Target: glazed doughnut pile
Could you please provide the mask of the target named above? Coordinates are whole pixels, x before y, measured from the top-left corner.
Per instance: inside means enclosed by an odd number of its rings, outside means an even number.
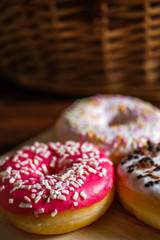
[[[78,141],[89,141],[99,146],[111,159],[115,165],[132,150],[138,147],[141,147],[146,144],[149,139],[156,143],[160,142],[160,111],[155,107],[149,103],[148,103],[136,98],[117,95],[98,95],[95,96],[78,100],[63,113],[56,124],[58,138],[62,140],[72,139]]]
[[[124,207],[138,218],[148,224],[156,228],[160,229],[160,144],[155,144],[148,142],[146,146],[141,148],[138,148],[130,154],[119,164],[117,172],[117,185],[119,197]]]
[[[97,147],[90,143],[80,143],[72,141],[68,141],[64,143],[56,142],[57,143],[50,142],[47,144],[36,142],[31,146],[25,147],[12,156],[6,158],[0,164],[0,210],[14,225],[23,230],[34,233],[43,234],[56,234],[68,232],[78,229],[94,221],[102,215],[108,208],[112,201],[114,193],[114,172],[113,165],[109,158]]]

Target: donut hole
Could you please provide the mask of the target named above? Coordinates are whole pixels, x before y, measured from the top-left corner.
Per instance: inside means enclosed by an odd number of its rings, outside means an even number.
[[[49,173],[45,172],[50,175],[54,174],[58,174],[63,173],[67,170],[65,169],[71,168],[73,164],[73,160],[71,159],[64,159],[62,160],[60,159],[53,164],[49,164],[48,168],[46,165],[46,167],[48,171],[48,172]]]
[[[109,126],[113,127],[119,125],[125,125],[135,121],[137,117],[132,111],[128,109],[129,110],[127,110],[124,112],[120,111],[113,117],[109,123]]]

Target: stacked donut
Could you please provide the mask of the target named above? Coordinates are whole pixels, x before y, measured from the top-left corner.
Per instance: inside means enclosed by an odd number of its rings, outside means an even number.
[[[152,105],[139,99],[135,98],[118,95],[98,95],[93,97],[78,100],[63,113],[58,120],[56,126],[57,135],[62,142],[49,142],[48,144],[36,142],[32,146],[24,147],[13,155],[6,158],[0,164],[0,211],[14,224],[19,228],[29,232],[41,234],[56,234],[68,232],[76,230],[91,223],[104,214],[111,204],[114,194],[114,169],[113,164],[118,165],[117,170],[117,186],[119,197],[122,203],[127,210],[135,214],[138,218],[155,227],[160,228],[159,219],[159,203],[160,181],[160,111]]]

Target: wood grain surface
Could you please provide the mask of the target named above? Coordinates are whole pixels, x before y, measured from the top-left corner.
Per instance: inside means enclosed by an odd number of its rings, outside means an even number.
[[[13,239],[18,240],[61,240],[83,240],[126,240],[141,240],[146,239],[144,240],[149,240],[153,239],[158,240],[160,239],[160,231],[148,226],[131,215],[125,210],[118,201],[116,196],[115,199],[109,210],[99,219],[95,222],[88,226],[77,231],[71,233],[59,235],[45,236],[38,235],[24,232],[18,229],[12,225],[0,214],[0,240],[9,240]],[[30,144],[37,140],[46,142],[50,140],[56,140],[56,139],[53,127],[46,131],[41,134],[36,136],[32,139],[21,145]],[[5,153],[0,159],[1,160],[6,155]],[[14,150],[6,154],[10,154],[16,150]]]

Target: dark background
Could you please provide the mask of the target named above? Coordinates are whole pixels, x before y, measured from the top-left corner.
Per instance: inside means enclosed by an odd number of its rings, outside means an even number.
[[[29,90],[19,86],[15,84],[9,80],[5,77],[1,75],[0,78],[1,85],[0,90],[0,154],[2,154],[37,134],[38,133],[54,125],[56,120],[60,114],[66,107],[72,103],[74,99],[69,97],[56,95],[50,93],[34,91]]]

